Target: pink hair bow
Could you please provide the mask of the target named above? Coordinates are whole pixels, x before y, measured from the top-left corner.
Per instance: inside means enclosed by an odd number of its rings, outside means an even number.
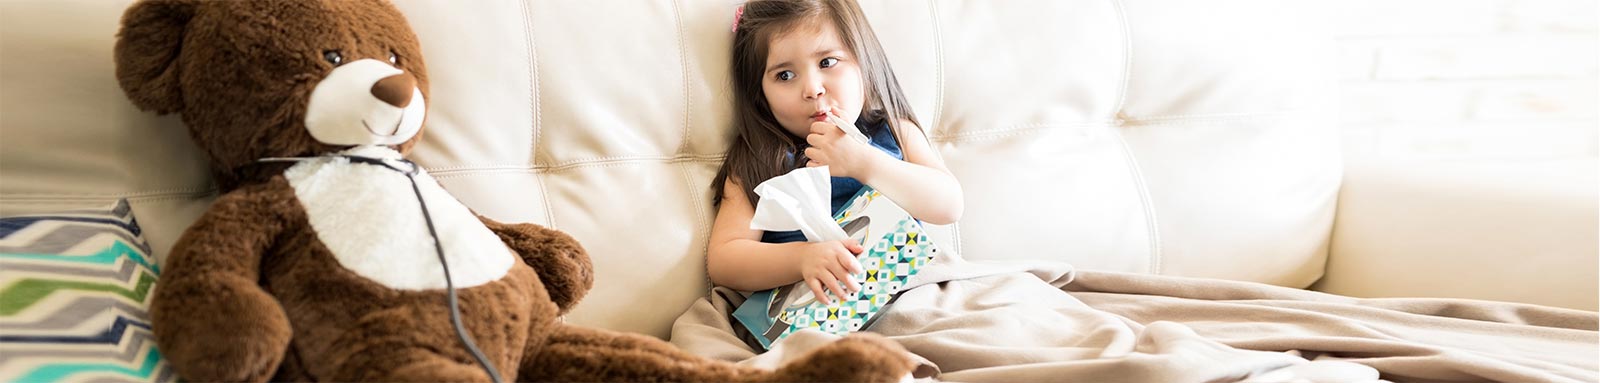
[[[744,5],[740,5],[740,6],[736,8],[735,15],[734,20],[733,18],[732,32],[737,32],[738,27],[742,17]]]

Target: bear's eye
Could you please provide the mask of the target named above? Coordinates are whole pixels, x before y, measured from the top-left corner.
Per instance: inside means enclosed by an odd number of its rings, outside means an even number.
[[[393,65],[398,65],[398,61],[399,61],[397,54],[392,51],[391,51],[389,55],[389,62]]]
[[[323,58],[328,62],[336,66],[342,64],[342,57],[340,53],[335,50],[330,50],[324,52]]]

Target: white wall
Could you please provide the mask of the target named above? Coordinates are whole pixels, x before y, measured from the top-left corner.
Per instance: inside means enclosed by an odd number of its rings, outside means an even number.
[[[1600,79],[1597,0],[1333,0],[1338,13],[1334,25],[1340,47],[1344,142],[1347,156],[1395,158],[1543,160],[1595,158],[1600,150]]]

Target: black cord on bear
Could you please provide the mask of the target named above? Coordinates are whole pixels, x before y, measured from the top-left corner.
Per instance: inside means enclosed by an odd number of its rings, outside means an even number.
[[[415,179],[419,167],[414,163],[404,159],[395,160],[408,165],[411,169],[401,169],[389,163],[379,159],[346,155],[341,156],[355,162],[381,166],[401,173],[407,176],[421,209],[430,234],[434,240],[436,252],[445,276],[447,291],[447,301],[450,311],[450,318],[458,339],[463,345],[481,365],[494,383],[503,383],[501,377],[490,361],[485,357],[472,340],[460,320],[457,295],[449,271],[442,247],[442,242],[438,236],[425,202]]]

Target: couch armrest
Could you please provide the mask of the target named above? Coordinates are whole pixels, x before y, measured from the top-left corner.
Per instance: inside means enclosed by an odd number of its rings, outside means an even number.
[[[1353,161],[1347,165],[1333,229],[1326,275],[1311,288],[1335,294],[1363,297],[1450,297],[1511,301],[1592,310],[1597,306],[1597,263],[1600,226],[1600,209],[1597,205],[1597,167],[1594,159],[1567,161]]]

